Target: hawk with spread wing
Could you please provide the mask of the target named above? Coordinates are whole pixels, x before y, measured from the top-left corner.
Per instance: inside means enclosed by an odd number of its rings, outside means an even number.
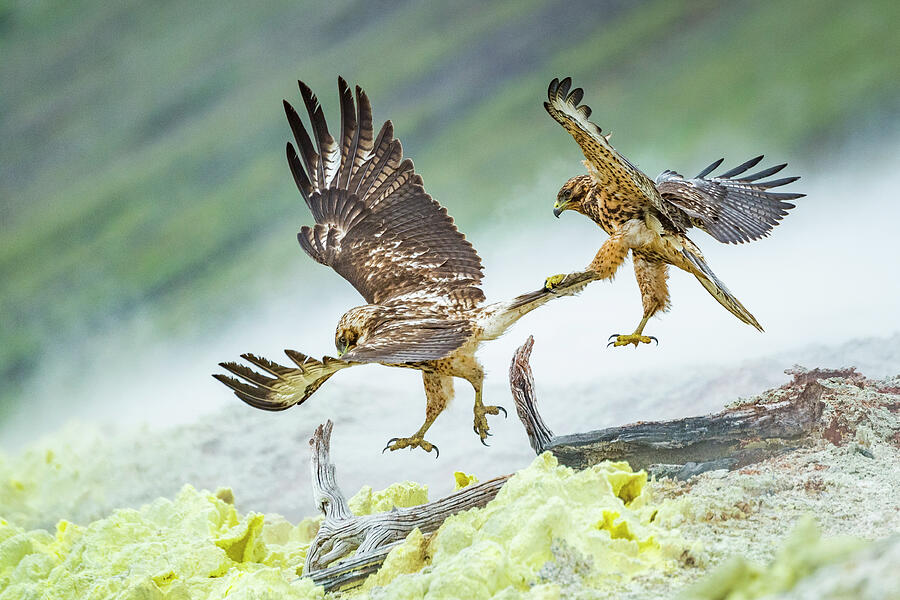
[[[657,338],[643,335],[644,326],[655,313],[669,309],[668,265],[673,265],[694,275],[717,301],[740,320],[762,331],[756,319],[712,272],[698,247],[685,233],[692,227],[698,227],[722,243],[744,243],[767,236],[794,205],[787,201],[799,198],[805,194],[772,192],[768,190],[797,181],[799,177],[767,179],[787,166],[782,164],[745,174],[764,158],[758,156],[720,175],[710,176],[724,160],[715,161],[694,178],[688,179],[667,169],[653,181],[614,149],[599,127],[589,120],[591,109],[582,103],[583,89],[571,89],[571,78],[550,82],[545,107],[548,113],[572,135],[583,151],[588,174],[570,178],[558,193],[553,210],[557,218],[563,211],[573,210],[590,218],[609,235],[586,270],[597,279],[611,279],[630,251],[643,303],[643,318],[631,335],[613,334],[609,345],[620,346],[651,342]],[[557,275],[547,279],[545,287],[550,290],[565,276]]]
[[[214,374],[243,401],[261,410],[280,411],[303,402],[337,371],[356,365],[372,363],[422,370],[427,405],[424,425],[410,437],[391,439],[385,449],[415,448],[439,451],[423,436],[453,397],[453,377],[466,379],[475,390],[474,427],[483,444],[490,431],[485,415],[497,415],[503,408],[482,404],[483,367],[474,355],[482,341],[496,339],[522,316],[556,296],[544,288],[501,303],[487,304],[479,285],[483,277],[481,259],[443,207],[429,196],[410,159],[404,159],[400,141],[394,138],[392,122],[386,121],[375,136],[370,101],[358,85],[354,96],[344,79],[338,78],[341,121],[337,140],[329,131],[321,106],[309,87],[298,81],[309,122],[308,131],[297,111],[286,100],[283,105],[297,145],[287,143],[287,160],[295,181],[315,220],[315,226],[303,226],[297,236],[302,247],[311,258],[334,269],[362,295],[367,304],[349,310],[340,319],[334,335],[338,356],[317,360],[293,350],[284,350],[294,366],[285,366],[249,353],[241,357],[257,369],[231,361],[219,364],[236,377]],[[562,296],[579,292],[589,280],[575,277],[562,282]]]

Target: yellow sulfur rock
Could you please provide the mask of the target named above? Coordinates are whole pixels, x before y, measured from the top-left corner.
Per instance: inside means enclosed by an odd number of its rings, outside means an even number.
[[[570,595],[564,585],[611,590],[628,576],[651,568],[665,572],[677,568],[677,558],[685,547],[677,534],[652,523],[656,512],[646,487],[646,473],[634,473],[626,463],[605,463],[580,472],[558,465],[555,456],[545,452],[507,482],[494,501],[484,508],[465,511],[446,520],[423,552],[421,535],[414,532],[392,554],[372,582],[357,593],[361,596],[392,598],[558,598]],[[409,571],[416,566],[429,567],[413,574]]]
[[[83,528],[61,520],[54,536],[42,530],[27,531],[0,520],[0,600],[39,598],[50,600],[124,598],[174,600],[193,598],[290,598],[302,599],[323,598],[323,591],[308,580],[297,578],[294,568],[298,560],[301,565],[309,542],[303,530],[267,522],[262,515],[251,513],[240,519],[233,506],[214,496],[185,486],[174,501],[160,499],[137,510],[120,510]],[[273,554],[265,542],[266,538],[276,538],[282,543]]]
[[[350,510],[358,516],[390,511],[394,508],[402,508],[420,505],[428,502],[428,485],[408,481],[392,484],[383,490],[375,491],[369,486],[365,486],[348,501]]]
[[[474,484],[478,483],[478,478],[474,475],[473,475],[458,471],[454,472],[455,486],[455,491],[458,491],[464,488]]]

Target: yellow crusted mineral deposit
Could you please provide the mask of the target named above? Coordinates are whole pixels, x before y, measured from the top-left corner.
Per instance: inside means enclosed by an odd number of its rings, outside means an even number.
[[[369,486],[365,486],[348,501],[350,510],[358,516],[390,511],[394,508],[402,508],[420,505],[428,502],[428,489],[427,485],[417,483],[409,481],[391,484],[388,488],[376,492]]]
[[[454,491],[458,491],[464,488],[479,482],[478,478],[474,475],[465,473],[464,472],[456,471],[454,473],[455,487]]]
[[[211,494],[201,493],[186,485],[173,501],[160,499],[137,510],[124,509],[82,528],[60,520],[54,535],[42,530],[26,531],[0,519],[0,600],[39,598],[50,600],[77,598],[87,600],[113,598],[180,599],[197,598],[274,598],[300,599],[321,598],[324,592],[307,579],[297,579],[294,567],[303,562],[309,543],[309,528],[303,523],[296,527],[279,520],[268,522],[262,515],[251,513],[240,519],[232,505]]]
[[[619,580],[651,568],[664,571],[675,567],[682,545],[677,535],[654,524],[655,509],[649,502],[645,473],[633,473],[626,463],[607,463],[579,472],[558,465],[553,455],[544,454],[509,480],[493,502],[486,507],[451,516],[430,540],[416,530],[391,553],[382,569],[352,595],[415,598],[558,597],[566,575],[584,587],[607,589]],[[209,494],[186,486],[173,501],[160,499],[137,510],[122,509],[83,528],[61,520],[54,535],[42,530],[28,531],[0,520],[0,600],[27,598],[138,598],[179,600],[190,598],[322,598],[325,593],[308,579],[297,577],[320,520],[308,518],[295,526],[278,516],[252,513],[240,517],[228,489]],[[405,482],[376,493],[366,487],[350,501],[357,515],[427,502],[426,486]],[[458,483],[471,483],[475,478],[459,473]]]
[[[548,575],[547,565],[564,562],[582,565],[565,568],[578,576],[580,584],[598,590],[609,589],[630,576],[650,568],[665,572],[676,569],[684,546],[677,533],[653,524],[656,511],[650,501],[645,472],[633,473],[627,463],[605,463],[579,472],[560,465],[552,454],[544,453],[525,469],[512,476],[492,503],[448,518],[424,549],[421,534],[411,534],[405,543],[394,550],[382,569],[358,594],[389,598],[478,598],[559,597],[561,584]]]

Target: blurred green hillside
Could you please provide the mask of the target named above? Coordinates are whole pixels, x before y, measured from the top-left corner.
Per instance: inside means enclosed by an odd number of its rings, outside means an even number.
[[[521,0],[432,3],[349,0],[315,3],[291,1],[236,4],[217,2],[44,2],[0,2],[0,352],[0,407],[22,395],[22,386],[49,348],[78,348],[79,340],[110,327],[149,304],[165,317],[158,325],[176,335],[209,327],[261,292],[261,284],[288,263],[317,271],[293,240],[297,228],[310,220],[282,156],[288,132],[279,101],[297,98],[296,78],[310,82],[336,125],[336,75],[367,88],[378,121],[389,118],[432,195],[447,206],[465,232],[475,230],[488,218],[545,219],[559,180],[540,176],[550,170],[559,177],[580,172],[578,148],[543,111],[542,102],[550,78],[572,74],[603,129],[615,132],[614,144],[653,176],[665,166],[692,172],[725,153],[734,162],[760,152],[812,163],[818,153],[831,151],[863,126],[876,133],[900,114],[900,2],[708,2],[608,0],[602,2]],[[501,207],[520,190],[541,191],[548,202],[511,215]]]

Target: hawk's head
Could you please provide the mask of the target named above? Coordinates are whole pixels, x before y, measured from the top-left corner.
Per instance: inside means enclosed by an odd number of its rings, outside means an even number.
[[[339,357],[354,348],[365,339],[374,327],[377,317],[378,307],[373,305],[367,305],[354,308],[346,312],[341,318],[336,328],[335,335],[335,345]]]
[[[578,212],[582,212],[583,203],[587,198],[593,186],[589,175],[580,175],[570,179],[563,185],[558,194],[553,209],[553,214],[558,218],[561,213],[566,210],[574,210]]]

